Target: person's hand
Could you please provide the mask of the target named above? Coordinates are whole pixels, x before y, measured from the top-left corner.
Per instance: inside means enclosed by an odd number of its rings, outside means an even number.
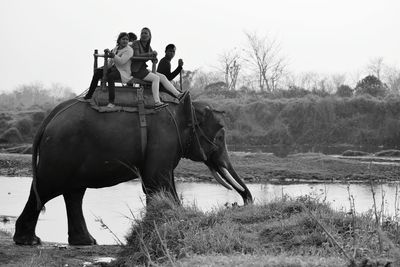
[[[109,49],[105,49],[104,52],[105,53],[110,53],[110,50]]]
[[[182,67],[183,65],[183,61],[184,60],[180,59],[178,61],[178,66]]]
[[[110,58],[114,58],[115,57],[115,53],[111,52],[110,51],[109,56]]]
[[[158,53],[156,51],[152,51],[152,55],[155,57],[157,57]]]

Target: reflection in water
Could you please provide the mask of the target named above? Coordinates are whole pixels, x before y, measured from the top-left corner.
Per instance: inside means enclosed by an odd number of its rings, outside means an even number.
[[[108,231],[101,228],[100,223],[96,221],[96,217],[100,217],[104,222],[120,239],[124,241],[124,237],[133,221],[132,214],[138,219],[144,206],[145,199],[139,182],[127,182],[116,186],[100,189],[88,189],[84,201],[83,208],[89,231],[97,240],[99,244],[112,244],[116,243],[112,236]],[[349,204],[347,186],[342,184],[303,184],[283,185],[261,184],[247,184],[257,203],[265,203],[283,196],[288,195],[293,197],[310,194],[330,202],[333,208],[340,210],[348,210]],[[183,198],[186,205],[195,204],[204,211],[208,211],[223,206],[226,202],[230,203],[237,202],[243,204],[241,197],[236,192],[228,190],[217,184],[205,183],[177,183],[178,192]],[[46,212],[40,215],[36,233],[43,241],[62,242],[67,243],[67,220],[64,202],[62,197],[58,197],[46,204]],[[18,216],[22,210],[28,197],[31,182],[31,178],[20,178],[0,177],[0,215]],[[356,212],[365,212],[372,208],[373,202],[370,186],[357,184],[350,187],[351,194],[354,195]],[[385,192],[385,214],[394,214],[395,186],[384,185],[376,187],[376,197],[379,207],[381,202],[381,191]],[[14,225],[0,222],[0,228],[13,232]]]

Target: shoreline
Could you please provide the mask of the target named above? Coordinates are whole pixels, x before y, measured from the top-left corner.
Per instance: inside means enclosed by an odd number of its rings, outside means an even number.
[[[283,158],[277,157],[269,153],[230,152],[231,162],[239,176],[243,179],[245,183],[265,183],[282,184],[305,183],[369,183],[371,180],[390,183],[399,181],[400,173],[400,164],[394,164],[390,162],[382,164],[381,159],[377,157],[377,162],[366,161],[362,161],[357,157],[349,157],[333,156],[316,153],[306,153],[292,154]],[[31,155],[25,154],[0,153],[0,176],[13,177],[32,177],[31,159]],[[196,162],[186,159],[182,159],[178,165],[174,172],[176,181],[189,182],[215,182],[215,181],[208,169],[203,163]]]

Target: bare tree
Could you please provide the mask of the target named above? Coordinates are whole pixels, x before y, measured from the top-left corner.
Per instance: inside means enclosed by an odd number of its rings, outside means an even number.
[[[346,75],[344,74],[335,74],[331,75],[331,80],[335,89],[339,88],[339,87],[345,83],[346,79]]]
[[[240,60],[241,62],[241,57],[239,52],[235,49],[228,52],[226,52],[219,56],[219,61],[221,65],[220,71],[221,69],[224,74],[225,82],[228,90],[235,90],[238,76],[241,67]]]
[[[282,77],[286,68],[285,59],[281,55],[281,50],[280,46],[275,39],[269,39],[266,37],[261,37],[254,33],[245,32],[249,46],[245,51],[246,51],[248,57],[247,61],[255,68],[257,75],[258,84],[261,91],[266,91],[270,92],[276,89],[280,80]]]
[[[302,72],[304,73],[300,73],[298,77],[298,83],[300,87],[310,91],[318,88],[318,85],[321,78],[320,79],[320,74],[319,74],[315,72]]]
[[[63,84],[57,83],[52,83],[49,89],[49,95],[53,96],[56,99],[66,99],[75,97],[75,95],[70,87],[62,85]]]
[[[390,91],[394,93],[400,93],[400,69],[397,68],[393,66],[387,66],[389,67],[385,68],[385,82],[389,88]]]
[[[221,81],[220,73],[212,72],[207,72],[197,69],[193,74],[191,78],[191,88],[196,91],[199,92],[203,91],[208,85]]]
[[[376,77],[380,80],[381,80],[381,74],[384,67],[384,62],[383,57],[378,57],[370,60],[369,64],[367,66],[367,71],[368,71],[370,75],[374,75]]]

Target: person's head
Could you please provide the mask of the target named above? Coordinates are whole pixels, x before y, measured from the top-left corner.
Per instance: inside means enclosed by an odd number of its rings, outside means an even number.
[[[140,40],[143,41],[147,42],[151,42],[151,32],[149,28],[145,27],[141,30]]]
[[[129,39],[128,33],[124,32],[121,32],[118,37],[117,40],[117,45],[120,46],[124,47],[128,45]]]
[[[133,42],[133,41],[137,40],[137,38],[136,34],[132,33],[134,32],[129,32],[128,34],[129,38],[129,42]]]
[[[171,60],[175,55],[176,48],[174,44],[168,44],[165,49],[165,54],[167,58]]]

